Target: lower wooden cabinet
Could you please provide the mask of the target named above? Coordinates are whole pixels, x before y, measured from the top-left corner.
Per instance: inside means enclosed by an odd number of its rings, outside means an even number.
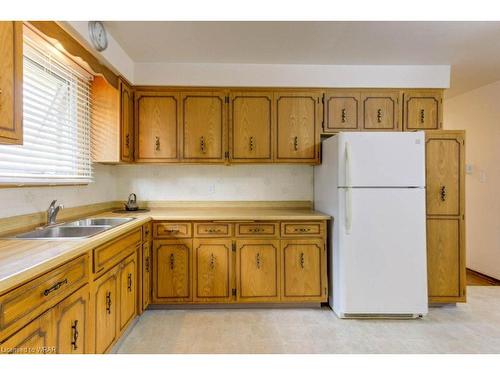
[[[148,243],[143,244],[142,251],[142,289],[141,287],[142,299],[141,301],[142,305],[142,310],[145,310],[150,303],[151,299],[151,284],[152,266],[151,247],[150,242],[146,242]]]
[[[118,293],[118,275],[119,267],[117,266],[108,272],[95,282],[95,292],[94,296],[95,300],[94,317],[95,333],[94,331],[95,341],[94,345],[96,354],[105,353],[111,346],[117,337],[117,323]]]
[[[299,239],[295,240],[281,240],[282,262],[282,300],[292,300],[322,301],[326,296],[327,292],[326,277],[326,253],[324,239]]]
[[[280,301],[279,277],[280,273],[280,259],[279,240],[254,239],[236,240],[236,263],[237,285],[237,297],[238,301],[246,302],[271,301]]]
[[[137,279],[137,255],[135,252],[124,260],[119,267],[119,287],[120,291],[119,302],[120,309],[119,320],[120,324],[119,329],[120,333],[125,329],[130,321],[136,316],[137,312],[136,308],[137,304],[137,293],[138,289],[136,285]]]

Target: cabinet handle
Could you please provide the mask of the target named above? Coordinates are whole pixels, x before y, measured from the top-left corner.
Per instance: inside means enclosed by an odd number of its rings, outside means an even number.
[[[260,253],[257,253],[256,256],[256,265],[257,269],[260,269],[261,265],[261,260]]]
[[[109,290],[106,295],[106,310],[109,316],[111,313],[111,307],[112,303],[111,298],[111,293]]]
[[[127,133],[125,137],[125,142],[126,148],[129,148],[130,141],[130,137],[128,133]]]
[[[263,231],[263,229],[261,228],[251,228],[250,227],[249,232],[254,233],[258,233]]]
[[[169,259],[170,264],[170,268],[172,271],[175,267],[175,255],[172,253],[171,252]]]
[[[303,228],[295,228],[294,231],[295,232],[305,233],[310,231],[311,229],[312,228],[307,228],[301,227]]]
[[[213,253],[210,256],[210,261],[209,266],[210,270],[215,270],[216,264],[216,258]]]
[[[344,107],[341,111],[341,122],[344,123],[347,121],[346,110]]]
[[[160,151],[160,139],[157,135],[155,138],[155,149],[156,151]]]
[[[127,288],[129,292],[132,292],[132,274],[130,273],[128,273],[127,280]]]
[[[222,232],[221,229],[209,228],[207,230],[208,233],[220,233]]]
[[[420,122],[422,125],[425,121],[425,111],[426,110],[422,109],[420,111]]]
[[[440,196],[442,202],[446,201],[446,189],[444,185],[442,187],[441,185],[440,192]]]
[[[297,151],[298,151],[298,138],[296,135],[294,138],[294,150]]]
[[[377,112],[377,122],[380,123],[382,122],[382,109],[378,109]]]
[[[63,285],[68,283],[68,280],[66,279],[63,280],[58,282],[49,288],[44,291],[43,294],[44,296],[48,296],[51,293],[57,290]]]
[[[304,252],[300,253],[300,266],[303,270],[304,268],[304,264],[305,260],[304,257],[304,253],[302,253]]]
[[[250,151],[253,151],[255,143],[254,141],[254,137],[252,135],[249,139],[249,147]]]
[[[149,261],[149,257],[150,256],[146,257],[145,262],[145,266],[146,272],[148,272],[149,274],[150,270]]]
[[[165,232],[170,233],[175,233],[179,232],[179,229],[177,228],[174,228],[170,229],[165,229]]]
[[[205,140],[203,136],[201,136],[200,141],[200,149],[202,153],[205,153],[206,151],[206,144]]]
[[[71,327],[72,329],[72,338],[71,345],[73,350],[77,350],[78,348],[77,343],[79,334],[78,329],[78,320],[75,320],[72,325]]]

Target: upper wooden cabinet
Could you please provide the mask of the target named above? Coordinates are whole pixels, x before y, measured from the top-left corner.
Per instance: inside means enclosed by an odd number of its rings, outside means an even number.
[[[401,130],[399,118],[399,91],[374,91],[364,92],[361,94],[362,112],[362,119],[361,130],[382,131],[396,131]]]
[[[164,93],[137,91],[135,95],[136,127],[136,161],[141,162],[178,162],[180,158],[178,143],[179,137],[179,120],[180,104],[179,95],[175,93]]]
[[[324,109],[324,121],[323,132],[353,131],[359,131],[362,117],[361,95],[359,91],[333,90],[329,90],[325,92]]]
[[[181,94],[182,110],[182,135],[181,140],[183,161],[192,162],[199,162],[220,163],[225,161],[226,157],[226,119],[227,115],[226,106],[226,96],[224,92],[190,92]]]
[[[134,123],[133,110],[133,92],[131,87],[124,79],[120,78],[119,80],[120,100],[120,123],[121,135],[120,160],[126,162],[130,162],[134,160],[133,149],[133,138],[134,134],[133,127]]]
[[[22,30],[23,26],[22,22],[4,21],[0,21],[0,144],[23,144],[22,114],[23,115],[22,93],[23,81],[23,43]]]
[[[305,163],[315,163],[319,161],[319,153],[321,117],[321,107],[320,92],[310,91],[299,92],[293,91],[284,91],[275,93],[276,99],[276,120],[277,124],[276,145],[276,162],[282,162]]]
[[[405,131],[412,130],[433,130],[442,128],[442,90],[427,90],[423,91],[417,90],[409,90],[404,92],[404,115],[403,128]]]
[[[272,92],[263,92],[244,91],[240,92],[231,92],[230,101],[229,158],[231,162],[238,163],[245,163],[254,162],[261,163],[273,161],[273,150],[274,128],[273,123],[274,115],[273,111],[274,105]]]

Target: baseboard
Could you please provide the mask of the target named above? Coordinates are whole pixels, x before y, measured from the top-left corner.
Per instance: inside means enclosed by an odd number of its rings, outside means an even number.
[[[484,279],[492,284],[492,286],[496,285],[500,285],[500,280],[482,273],[471,269],[469,268],[466,269],[466,270],[476,276],[480,278]]]

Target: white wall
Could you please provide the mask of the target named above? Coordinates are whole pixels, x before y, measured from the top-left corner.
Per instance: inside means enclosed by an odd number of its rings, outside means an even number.
[[[277,201],[290,200],[313,200],[313,167],[296,165],[240,165],[236,166],[200,165],[162,166],[140,165],[116,166],[118,199],[125,200],[130,192],[135,192],[140,200],[172,200],[195,201],[212,200],[219,201],[238,200],[242,201],[249,200]]]
[[[493,83],[446,100],[444,106],[444,129],[466,129],[466,163],[472,165],[472,174],[466,175],[466,233],[467,267],[500,280],[500,136],[500,81]]]
[[[83,186],[32,187],[18,188],[0,189],[0,218],[38,212],[46,210],[53,199],[57,199],[58,203],[70,207],[109,201],[116,199],[116,180],[113,167],[100,165],[94,165],[95,181],[89,185]]]

